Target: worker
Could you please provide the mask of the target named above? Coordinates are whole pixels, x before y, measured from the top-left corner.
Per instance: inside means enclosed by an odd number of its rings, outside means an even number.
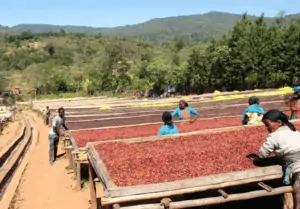
[[[172,113],[172,117],[177,117],[177,120],[190,120],[191,123],[197,120],[199,117],[200,116],[198,112],[189,106],[187,102],[184,100],[180,100],[179,103],[179,107],[175,109],[176,110]],[[196,116],[193,120],[191,116],[192,114],[195,115],[197,115]]]
[[[166,135],[177,134],[179,133],[177,127],[172,121],[172,116],[170,112],[166,111],[164,112],[163,112],[162,116],[162,120],[164,123],[164,124],[159,130],[158,136]]]
[[[58,109],[58,115],[55,116],[52,121],[52,125],[49,132],[49,140],[50,144],[49,155],[49,160],[51,165],[53,164],[57,157],[57,153],[58,145],[60,135],[60,131],[61,125],[67,131],[68,129],[65,124],[65,112],[63,107],[62,107]]]
[[[45,119],[46,126],[47,125],[49,125],[49,121],[51,113],[50,108],[49,110],[49,106],[46,106]]]
[[[292,119],[290,120],[299,119],[300,117],[300,86],[296,86],[294,87],[293,88],[294,94],[293,96],[287,103],[290,109],[291,113],[290,119]]]
[[[243,114],[242,119],[242,124],[244,125],[248,125],[261,124],[262,116],[265,112],[263,108],[259,105],[259,98],[255,96],[251,96],[248,101],[249,106],[248,106]]]
[[[300,132],[298,132],[292,123],[288,121],[288,116],[282,112],[278,110],[271,110],[263,115],[262,120],[270,134],[267,137],[265,141],[259,150],[257,154],[251,154],[246,156],[252,159],[255,161],[259,161],[263,159],[268,157],[270,153],[274,152],[276,156],[283,160],[284,178],[283,183],[287,185],[290,184],[290,178],[292,181],[293,185],[294,205],[294,209],[300,209],[300,139]]]

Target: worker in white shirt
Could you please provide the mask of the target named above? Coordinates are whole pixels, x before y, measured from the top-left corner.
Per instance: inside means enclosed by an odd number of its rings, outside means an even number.
[[[63,109],[62,107],[58,109],[58,115],[55,116],[52,121],[52,125],[49,132],[49,140],[50,144],[49,155],[49,160],[51,165],[53,164],[56,159],[57,155],[58,144],[59,140],[60,132],[61,125],[67,131],[68,129],[65,124],[65,114],[64,107]]]
[[[250,157],[257,161],[268,157],[270,153],[274,152],[274,154],[282,160],[285,173],[283,183],[287,185],[290,184],[290,178],[292,181],[293,186],[294,204],[294,209],[300,209],[300,133],[288,119],[288,116],[282,112],[278,110],[271,110],[263,115],[262,121],[265,125],[270,133],[263,144],[259,150],[257,155],[253,154],[247,156]]]

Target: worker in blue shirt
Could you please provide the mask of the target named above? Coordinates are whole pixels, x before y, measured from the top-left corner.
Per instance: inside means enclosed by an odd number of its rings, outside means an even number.
[[[172,117],[177,117],[177,120],[190,120],[192,122],[196,121],[199,117],[200,116],[198,112],[189,106],[187,102],[184,100],[180,100],[179,103],[179,107],[175,109],[176,110],[172,113]],[[193,120],[191,117],[192,113],[193,115],[197,115],[196,116]]]
[[[255,96],[251,96],[248,101],[249,105],[246,109],[244,113],[243,114],[242,119],[242,123],[243,125],[256,124],[260,124],[261,122],[262,115],[266,112],[264,110],[259,104],[259,98]],[[250,124],[249,122],[250,120]]]
[[[177,127],[172,121],[172,117],[171,113],[166,111],[167,112],[163,112],[162,117],[162,119],[164,123],[163,127],[162,125],[159,131],[158,136],[169,135],[173,134],[177,134],[179,133]]]

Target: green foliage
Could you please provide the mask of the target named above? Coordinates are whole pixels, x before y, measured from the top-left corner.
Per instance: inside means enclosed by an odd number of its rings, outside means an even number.
[[[191,85],[195,92],[201,93],[205,91],[220,90],[242,90],[258,88],[268,88],[281,87],[285,85],[292,85],[294,80],[300,79],[300,21],[281,17],[271,23],[263,15],[255,19],[243,14],[230,31],[217,38],[213,38],[208,42],[191,42],[183,36],[174,36],[170,42],[164,43],[153,43],[145,41],[103,36],[102,34],[89,35],[82,33],[68,33],[61,29],[56,33],[35,34],[27,31],[21,34],[9,35],[0,38],[0,91],[13,85],[22,85],[25,89],[38,88],[38,95],[61,95],[66,97],[74,94],[79,95],[91,95],[101,92],[109,92],[116,94],[128,90],[145,90],[153,89],[158,92],[162,92],[165,86],[169,84],[174,85],[180,90],[184,90],[186,86]],[[16,81],[17,76],[11,76],[17,74],[21,75],[21,80]],[[211,15],[211,20],[215,20]]]
[[[226,32],[234,26],[236,22],[242,18],[242,15],[220,12],[215,12],[213,11],[205,14],[182,16],[153,19],[143,23],[133,25],[111,28],[98,28],[82,26],[62,26],[42,24],[21,24],[4,30],[13,33],[17,33],[30,31],[33,33],[40,33],[47,34],[53,32],[60,36],[64,35],[67,33],[75,33],[79,36],[84,36],[83,33],[90,34],[100,34],[119,37],[127,37],[146,41],[161,42],[159,43],[170,41],[179,36],[188,41],[209,41],[214,36],[218,36]],[[299,18],[299,15],[290,15],[285,18],[288,23],[292,19]],[[275,21],[272,18],[264,18],[268,25]],[[255,20],[256,16],[247,16],[251,20]]]

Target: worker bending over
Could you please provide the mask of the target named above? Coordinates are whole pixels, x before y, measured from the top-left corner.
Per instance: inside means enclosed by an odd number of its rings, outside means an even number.
[[[163,127],[162,125],[159,131],[158,136],[166,135],[177,134],[179,133],[177,127],[172,121],[172,117],[171,113],[166,111],[167,112],[163,112],[162,117],[162,119],[164,123]]]
[[[57,157],[57,153],[58,145],[60,135],[60,131],[61,125],[67,131],[68,129],[65,124],[65,114],[64,107],[63,109],[62,107],[58,109],[58,115],[55,116],[52,121],[52,125],[49,132],[49,140],[50,144],[49,155],[49,160],[51,165],[53,164]]]
[[[180,100],[179,103],[179,107],[175,109],[176,110],[172,113],[172,117],[177,117],[177,120],[190,120],[190,122],[192,122],[196,121],[199,117],[200,116],[198,112],[189,106],[187,102],[184,100]],[[197,115],[196,116],[193,120],[191,116],[192,114],[195,115]]]
[[[259,105],[259,98],[255,96],[251,96],[248,101],[249,105],[246,109],[244,113],[243,112],[242,120],[242,124],[244,125],[248,125],[261,124],[261,122],[263,115],[265,112],[263,108]]]
[[[268,132],[270,133],[267,137],[265,141],[259,150],[257,155],[253,154],[248,155],[247,157],[252,158],[256,161],[263,159],[268,157],[270,153],[274,152],[276,156],[283,160],[283,166],[285,173],[283,183],[287,185],[290,184],[290,177],[293,185],[294,205],[294,209],[300,209],[300,132],[297,131],[293,124],[289,122],[288,118],[289,117],[282,112],[278,110],[271,110],[263,115],[262,121],[267,128]]]

